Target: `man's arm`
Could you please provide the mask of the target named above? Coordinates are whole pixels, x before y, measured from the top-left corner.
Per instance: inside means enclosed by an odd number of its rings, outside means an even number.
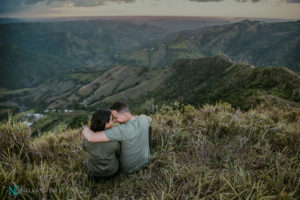
[[[91,130],[87,127],[85,127],[82,131],[83,136],[85,137],[87,141],[92,142],[108,142],[109,140],[105,134],[104,131],[96,132],[95,132]]]

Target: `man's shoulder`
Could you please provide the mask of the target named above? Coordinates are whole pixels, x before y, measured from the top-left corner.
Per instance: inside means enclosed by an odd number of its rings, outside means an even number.
[[[151,118],[146,115],[143,114],[136,116],[136,118],[144,120],[149,120],[149,118]]]
[[[123,130],[126,131],[136,131],[140,128],[141,124],[144,125],[148,125],[149,123],[149,117],[145,115],[138,115],[137,117],[136,115],[134,120],[130,120],[123,124],[122,123],[123,127]]]
[[[148,116],[143,114],[136,117],[140,119],[140,120],[149,124],[151,123],[151,118]]]

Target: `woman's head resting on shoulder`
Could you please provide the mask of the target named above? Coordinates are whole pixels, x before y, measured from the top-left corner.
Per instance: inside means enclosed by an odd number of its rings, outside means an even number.
[[[113,121],[112,116],[110,111],[101,109],[99,110],[97,110],[93,115],[91,119],[90,128],[92,130],[95,132],[100,131],[104,131],[102,130],[108,129],[112,127]]]

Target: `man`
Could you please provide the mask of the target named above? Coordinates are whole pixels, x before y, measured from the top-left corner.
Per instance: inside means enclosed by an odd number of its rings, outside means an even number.
[[[150,144],[149,130],[151,123],[151,118],[147,116],[142,115],[135,117],[130,113],[129,106],[124,102],[115,102],[110,108],[113,117],[116,122],[121,125],[102,131],[96,133],[89,129],[90,128],[85,127],[82,132],[85,138],[90,142],[96,142],[121,141],[121,149],[120,160],[122,169],[127,173],[131,173],[136,171],[146,166],[150,159],[150,153],[149,142]]]

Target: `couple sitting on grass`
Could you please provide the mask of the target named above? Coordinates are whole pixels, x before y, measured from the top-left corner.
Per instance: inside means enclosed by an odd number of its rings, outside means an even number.
[[[104,110],[99,110],[94,113],[91,120],[90,128],[84,127],[82,131],[83,139],[83,148],[87,153],[88,155],[86,164],[91,178],[95,180],[106,179],[114,176],[119,173],[120,168],[127,173],[132,173],[147,166],[149,162],[150,158],[151,128],[151,118],[145,115],[133,116],[130,112],[128,105],[124,102],[116,102],[110,107],[110,111]],[[120,124],[118,126],[112,127],[114,121]]]

